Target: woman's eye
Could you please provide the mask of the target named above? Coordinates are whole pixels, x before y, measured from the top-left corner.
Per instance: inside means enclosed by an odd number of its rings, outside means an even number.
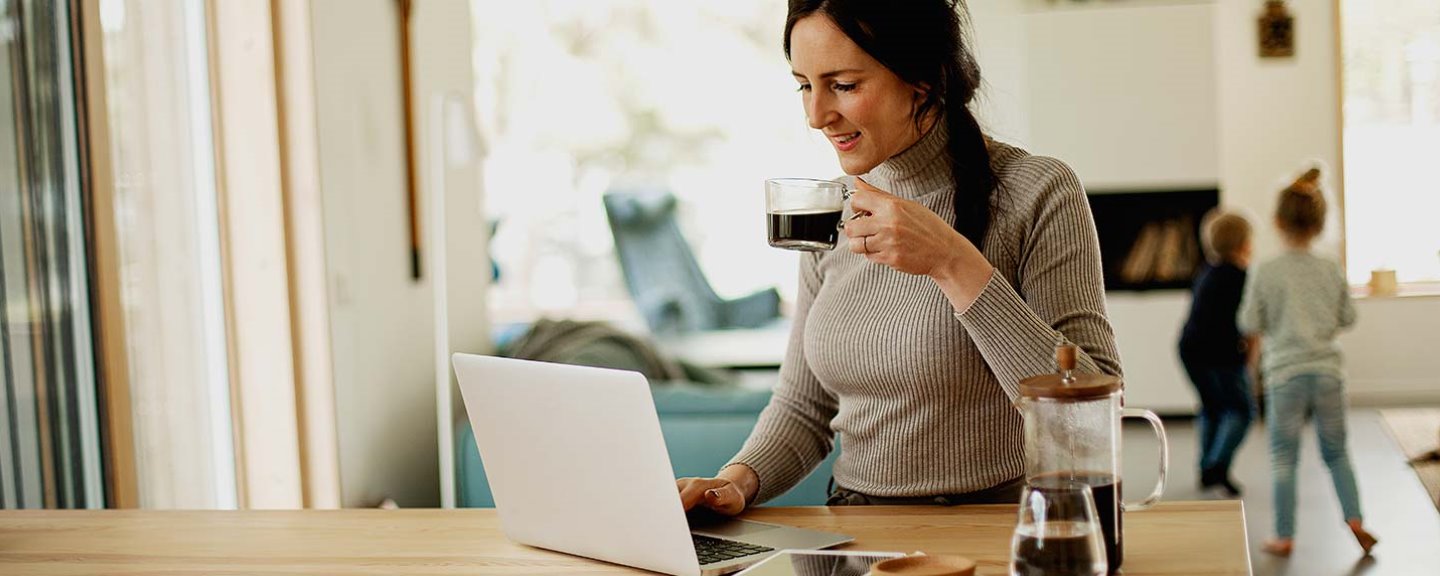
[[[811,89],[811,86],[808,84],[801,84],[796,91],[803,92],[807,91]]]
[[[851,91],[855,89],[856,85],[855,83],[836,83],[832,85],[833,90],[841,92],[846,92]]]

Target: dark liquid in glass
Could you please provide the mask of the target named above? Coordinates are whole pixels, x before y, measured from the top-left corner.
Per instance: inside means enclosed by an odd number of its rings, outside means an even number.
[[[1044,526],[1044,534],[1020,532],[1016,537],[1011,573],[1020,576],[1095,576],[1100,573],[1097,564],[1100,560],[1095,554],[1090,538],[1089,528],[1082,524],[1058,522]]]
[[[1087,484],[1091,489],[1096,508],[1097,517],[1103,533],[1103,543],[1108,561],[1109,573],[1113,574],[1117,572],[1123,561],[1123,519],[1117,495],[1121,494],[1121,483],[1112,474],[1089,471],[1072,471],[1046,474],[1032,478],[1032,482],[1042,483],[1047,480],[1067,480]]]
[[[767,227],[769,244],[775,247],[816,251],[833,249],[838,239],[838,225],[841,215],[841,210],[807,209],[768,213]]]

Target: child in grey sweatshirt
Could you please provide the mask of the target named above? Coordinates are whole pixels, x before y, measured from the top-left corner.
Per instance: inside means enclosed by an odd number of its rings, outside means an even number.
[[[1296,472],[1300,435],[1307,415],[1313,415],[1322,456],[1327,464],[1349,528],[1366,556],[1378,540],[1363,527],[1358,491],[1346,444],[1346,405],[1341,355],[1335,336],[1355,322],[1355,313],[1344,276],[1338,264],[1310,253],[1311,244],[1323,228],[1326,206],[1318,187],[1319,171],[1313,168],[1281,193],[1275,222],[1286,244],[1285,253],[1258,266],[1251,276],[1241,305],[1239,323],[1241,330],[1262,336],[1261,372],[1265,383],[1266,413],[1273,478],[1276,535],[1263,548],[1272,555],[1287,556],[1293,551],[1295,526]]]

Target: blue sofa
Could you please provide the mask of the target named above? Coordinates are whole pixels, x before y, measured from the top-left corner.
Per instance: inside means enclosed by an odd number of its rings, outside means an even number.
[[[750,433],[771,395],[770,390],[733,386],[700,385],[689,383],[666,383],[653,385],[651,389],[675,475],[679,477],[712,475],[737,452]],[[456,449],[458,504],[462,507],[493,507],[494,503],[470,426],[467,420],[457,431]],[[823,505],[834,459],[840,451],[838,447],[802,482],[785,494],[771,501],[766,505],[787,506]]]

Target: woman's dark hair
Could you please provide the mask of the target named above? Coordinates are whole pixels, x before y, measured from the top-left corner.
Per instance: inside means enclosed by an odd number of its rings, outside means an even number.
[[[904,0],[896,2],[881,2],[873,0],[789,0],[784,36],[784,50],[788,60],[791,53],[791,32],[798,21],[813,14],[823,14],[864,51],[909,84],[928,89],[912,115],[918,130],[927,114],[939,109],[948,128],[948,159],[955,186],[955,228],[977,246],[981,247],[990,219],[990,198],[997,184],[986,140],[977,120],[968,107],[980,84],[979,67],[964,37],[968,22],[964,4],[955,0]]]

